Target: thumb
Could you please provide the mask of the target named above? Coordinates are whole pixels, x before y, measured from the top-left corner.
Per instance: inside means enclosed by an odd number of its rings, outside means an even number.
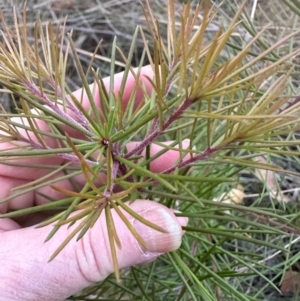
[[[44,243],[45,238],[53,226],[35,229],[31,227],[4,232],[0,233],[0,262],[1,266],[0,273],[0,291],[5,296],[4,300],[16,301],[39,300],[55,301],[62,300],[97,281],[101,281],[114,271],[106,224],[105,216],[103,213],[89,232],[78,242],[73,238],[54,260],[48,263],[49,258],[66,237],[70,234],[73,229],[66,226],[62,227],[50,241]],[[168,233],[162,233],[141,223],[123,211],[124,214],[147,244],[147,251],[139,244],[118,215],[112,210],[114,222],[122,247],[117,249],[117,256],[120,269],[134,265],[151,261],[163,253],[177,249],[181,243],[182,232],[181,225],[187,225],[187,218],[176,218],[173,211],[157,203],[144,200],[138,200],[130,205],[131,209],[153,223],[165,229]]]

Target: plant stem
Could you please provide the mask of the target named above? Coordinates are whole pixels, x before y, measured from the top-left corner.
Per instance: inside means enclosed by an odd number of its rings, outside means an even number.
[[[64,153],[60,153],[62,154],[55,154],[58,156],[75,164],[80,164],[81,162],[80,160],[76,155]],[[91,166],[94,166],[99,164],[98,162],[89,160],[90,159],[84,159],[85,163]]]
[[[86,133],[87,129],[67,114],[60,109],[57,105],[53,104],[51,100],[36,86],[33,82],[27,81],[25,85],[31,93],[40,99],[56,113],[71,123],[72,123],[84,133]]]
[[[161,130],[157,129],[155,130],[151,133],[135,148],[123,157],[127,159],[135,155],[139,155],[147,145],[149,145],[156,138],[160,135],[174,122],[180,118],[183,113],[194,101],[193,99],[187,98],[177,110],[163,123],[162,128]]]
[[[209,147],[199,154],[194,156],[189,159],[185,161],[182,161],[175,166],[169,168],[162,173],[167,174],[169,174],[175,171],[175,169],[180,168],[188,167],[189,165],[198,161],[203,160],[211,156],[220,150],[216,147]]]
[[[284,224],[280,222],[273,220],[272,220],[266,216],[263,216],[253,212],[251,212],[251,215],[255,217],[258,220],[266,224],[268,224],[280,229],[281,229],[289,233],[291,233],[299,236],[300,234],[300,229],[292,225]]]
[[[81,111],[75,106],[71,99],[69,95],[66,95],[65,97],[67,106],[68,106],[71,111],[73,111],[81,125],[82,125],[88,130],[90,130],[89,122],[88,121]],[[57,96],[63,98],[63,95],[61,86],[52,78],[50,80],[50,84],[53,89],[57,89]]]

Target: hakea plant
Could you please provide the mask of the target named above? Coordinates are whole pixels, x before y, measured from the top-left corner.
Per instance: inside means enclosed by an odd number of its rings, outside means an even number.
[[[210,7],[206,0],[192,7],[189,1],[182,5],[179,16],[173,0],[168,0],[167,38],[163,38],[161,24],[155,17],[148,1],[143,8],[147,24],[153,40],[147,41],[141,27],[136,28],[128,57],[112,42],[110,80],[102,78],[99,70],[92,69],[92,64],[84,71],[72,40],[72,33],[65,33],[65,25],[55,28],[50,23],[44,27],[38,19],[34,29],[34,41],[29,43],[25,14],[22,20],[15,14],[13,30],[1,16],[3,32],[0,48],[0,82],[15,97],[16,113],[1,113],[1,163],[9,167],[18,167],[19,178],[27,181],[12,190],[10,195],[0,200],[1,205],[25,194],[36,192],[41,204],[26,209],[14,208],[0,217],[13,218],[37,212],[52,212],[38,227],[53,224],[53,229],[45,239],[50,240],[62,225],[68,224],[73,229],[49,259],[51,260],[75,237],[80,240],[101,215],[105,213],[116,277],[119,278],[117,250],[121,245],[111,212],[113,208],[141,245],[147,248],[142,238],[124,215],[124,211],[139,221],[159,231],[166,231],[131,210],[128,204],[139,198],[155,200],[182,212],[177,214],[190,217],[190,227],[185,227],[187,239],[183,249],[173,253],[168,258],[186,272],[188,279],[179,292],[182,296],[191,283],[201,288],[206,300],[212,300],[212,294],[197,279],[180,257],[184,256],[193,262],[189,241],[199,232],[207,234],[207,254],[212,253],[210,235],[223,235],[226,231],[209,229],[209,223],[198,224],[202,209],[211,208],[210,213],[218,211],[217,218],[228,222],[228,216],[221,211],[229,208],[254,215],[264,221],[264,227],[276,234],[275,222],[283,227],[286,221],[270,213],[237,205],[212,202],[213,190],[223,183],[236,183],[238,171],[247,167],[258,167],[273,170],[281,170],[270,164],[259,164],[252,158],[259,154],[280,154],[291,155],[297,153],[287,147],[300,142],[288,139],[291,133],[300,129],[300,101],[287,93],[292,71],[292,59],[299,53],[298,49],[279,58],[274,52],[286,43],[295,33],[286,36],[273,45],[258,53],[255,48],[266,28],[257,33],[241,48],[233,45],[239,32],[240,20],[247,22],[242,16],[244,5],[241,5],[234,17],[224,30],[220,29],[211,39],[207,39],[207,29],[218,13],[218,7]],[[84,90],[70,91],[65,80],[69,59],[74,59]],[[141,55],[141,65],[133,69],[131,62],[138,36],[144,41],[144,51]],[[116,54],[124,60],[124,72],[115,76]],[[212,273],[225,285],[226,291],[231,291],[218,272],[205,269],[205,273]],[[30,179],[22,171],[23,166],[33,171],[34,177]],[[171,152],[174,158],[171,165],[164,162]],[[228,59],[224,54],[228,48],[234,49]],[[142,68],[146,57],[151,65]],[[237,299],[246,300],[241,294],[235,292]],[[92,73],[94,81],[91,85],[87,79]],[[262,241],[262,246],[279,247]],[[244,239],[248,237],[236,234],[233,238]]]

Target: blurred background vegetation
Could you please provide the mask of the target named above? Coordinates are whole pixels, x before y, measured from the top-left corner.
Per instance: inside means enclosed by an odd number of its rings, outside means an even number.
[[[53,24],[63,23],[67,15],[66,25],[69,31],[73,30],[73,39],[83,66],[87,66],[99,41],[103,40],[93,63],[95,68],[99,68],[103,76],[108,75],[110,66],[109,58],[113,39],[117,35],[117,44],[126,54],[131,44],[133,33],[137,25],[143,27],[145,33],[148,32],[141,6],[138,1],[132,0],[46,0],[27,0],[26,8],[28,25],[33,31],[35,22],[39,15],[43,23],[51,20]],[[300,240],[298,235],[292,236],[287,233],[280,236],[280,241],[288,253],[255,244],[250,242],[233,240],[224,242],[223,249],[233,253],[238,252],[252,253],[252,261],[257,256],[259,274],[254,275],[246,266],[237,268],[235,277],[228,276],[225,280],[251,300],[300,300]],[[294,175],[275,172],[266,173],[258,168],[254,170],[244,170],[240,173],[239,186],[234,190],[230,187],[222,187],[219,191],[220,198],[230,203],[234,202],[257,208],[265,208],[279,212],[290,220],[296,226],[300,227],[299,211],[300,207],[300,178],[296,172],[300,171],[299,156],[287,157],[282,155],[272,157],[272,163],[285,170],[295,171]],[[241,47],[251,38],[249,31],[256,32],[268,24],[269,28],[264,36],[256,46],[258,52],[265,47],[264,41],[269,45],[290,33],[300,28],[300,0],[248,0],[246,7],[246,13],[250,26],[246,31],[245,24],[239,24],[235,43]],[[226,27],[241,1],[224,0],[217,18],[208,28],[207,39],[213,36],[220,26]],[[17,8],[18,14],[22,12],[25,1],[12,0],[0,2],[0,8],[8,23],[13,24],[13,6]],[[118,286],[111,277],[96,291],[88,290],[82,295],[86,297],[74,297],[69,300],[89,300],[89,296],[95,300],[102,300],[99,291],[103,294],[113,285]],[[151,6],[159,20],[162,28],[166,22],[167,0],[151,0]],[[82,85],[70,55],[66,81],[70,88],[75,90]],[[108,300],[140,300],[138,291],[142,289],[137,283],[135,292],[131,294],[121,293],[126,288],[126,283],[119,287],[119,293],[114,293]],[[292,93],[299,95],[299,84],[300,61],[296,56],[293,61],[294,71],[291,80]],[[299,34],[274,53],[274,59],[299,47],[299,40]],[[279,237],[264,232],[252,234],[252,238],[268,241],[274,244],[279,243]],[[5,111],[13,110],[11,96],[3,88],[0,99]],[[136,48],[133,64],[138,65],[140,56],[145,45],[140,41]],[[175,300],[167,295],[168,285],[161,293],[161,300]],[[162,259],[159,267],[167,273],[168,263],[167,259]],[[124,66],[120,57],[117,57],[116,71],[122,71]],[[141,274],[133,269],[131,274],[137,278],[132,280],[137,281]],[[228,47],[222,55],[228,57],[232,48]],[[178,281],[171,273],[169,282]],[[261,157],[261,161],[268,162],[269,158]],[[295,139],[299,139],[299,133],[293,133]],[[268,224],[268,220],[258,220],[263,224]],[[221,4],[220,0],[211,2],[216,5]],[[157,300],[150,297],[142,300]],[[300,147],[294,146],[294,150],[298,151]],[[157,284],[161,280],[157,274]],[[228,221],[223,216],[224,224]],[[147,274],[150,268],[144,269]],[[269,281],[274,282],[272,286]],[[239,272],[242,276],[238,277]]]

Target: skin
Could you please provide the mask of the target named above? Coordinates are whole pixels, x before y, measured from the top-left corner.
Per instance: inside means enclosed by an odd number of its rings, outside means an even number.
[[[35,224],[44,218],[41,214],[15,220],[5,219],[0,219],[0,291],[2,301],[44,301],[57,301],[62,300],[97,281],[101,281],[113,272],[108,236],[106,228],[105,214],[101,215],[91,230],[79,241],[72,240],[53,261],[47,263],[51,255],[73,228],[62,227],[54,237],[46,243],[43,242],[53,226],[51,225],[41,228],[34,228]],[[147,244],[147,250],[140,246],[116,213],[112,212],[118,234],[121,240],[122,248],[116,250],[120,269],[135,265],[150,262],[162,254],[175,250],[180,246],[183,233],[181,227],[187,224],[187,218],[177,218],[172,211],[164,206],[149,200],[137,200],[129,206],[145,218],[167,230],[167,233],[161,233],[142,224],[124,212],[124,214],[134,226]],[[46,174],[48,170],[38,170],[28,167],[15,167],[0,164],[0,199],[8,196],[13,188],[36,179]],[[41,192],[55,199],[63,197],[63,195],[50,187],[44,187],[36,191],[28,193],[0,205],[0,214],[13,210],[41,204],[48,201],[37,193]],[[150,168],[155,172],[161,172],[167,168],[172,166],[179,157],[179,152],[170,150],[153,162]],[[47,158],[28,158],[24,160],[28,163],[63,164],[63,159],[57,157]],[[140,79],[150,94],[151,87],[146,77],[153,77],[151,67],[143,67]],[[127,81],[123,102],[126,107],[132,89],[134,85],[134,78],[131,74]],[[117,94],[121,83],[122,73],[116,75],[114,80],[115,86],[113,92]],[[161,146],[153,144],[150,149],[152,155],[161,150]],[[68,189],[72,188],[67,181],[62,181],[55,184]],[[139,89],[136,95],[136,104],[142,100],[143,92]],[[0,143],[0,152],[10,147],[9,143]],[[84,182],[84,177],[78,176],[75,180],[81,186]],[[69,135],[79,138],[79,134],[66,128]],[[84,107],[88,110],[88,100],[84,93],[83,102]],[[127,145],[129,151],[135,147],[138,142],[132,142]],[[74,95],[80,99],[82,90],[74,91]],[[96,101],[99,105],[99,95],[95,89],[94,96]],[[47,125],[38,120],[40,128],[47,129]],[[55,148],[55,142],[49,138],[48,144]],[[109,77],[103,81],[109,88]],[[188,147],[188,140],[182,145]],[[22,122],[17,117],[16,122]]]

